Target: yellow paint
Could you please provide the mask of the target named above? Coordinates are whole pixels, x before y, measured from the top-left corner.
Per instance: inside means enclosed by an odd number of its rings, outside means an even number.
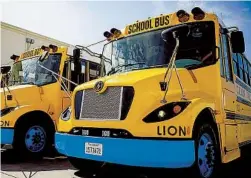
[[[69,107],[70,103],[70,99],[66,93],[61,87],[60,83],[62,83],[62,79],[60,77],[58,81],[52,83],[40,86],[27,84],[23,85],[17,85],[9,86],[8,89],[6,87],[0,89],[1,99],[1,110],[7,108],[13,107],[14,109],[9,113],[1,117],[1,123],[9,122],[9,124],[1,125],[4,127],[15,128],[15,126],[20,117],[28,113],[35,111],[39,111],[43,112],[52,120],[54,124],[56,124],[62,111]],[[67,54],[68,47],[58,47],[58,51],[54,52],[61,55],[61,60],[59,66],[59,73],[62,77],[66,61],[68,63],[70,58]],[[29,60],[35,56],[39,56],[44,52],[39,48],[22,53],[18,61],[15,61],[15,63],[26,60]],[[6,95],[12,95],[12,100],[8,100]],[[49,54],[53,54],[52,50],[50,50]],[[72,79],[69,77],[67,78],[70,80]],[[70,91],[70,96],[72,93]]]
[[[159,82],[163,80],[167,68],[158,68],[139,70],[106,76],[86,83],[78,86],[74,91],[73,96],[79,91],[89,89],[93,89],[96,81],[104,81],[104,87],[100,95],[109,87],[116,86],[133,86],[135,92],[132,104],[126,119],[119,121],[103,121],[79,120],[75,119],[74,103],[76,101],[73,99],[71,105],[73,107],[70,120],[66,121],[59,120],[58,129],[59,132],[68,132],[74,127],[110,128],[124,129],[128,131],[135,137],[142,137],[183,138],[193,138],[193,134],[194,124],[198,116],[204,108],[208,108],[213,111],[214,121],[217,124],[219,135],[218,135],[221,152],[222,162],[228,162],[237,158],[240,156],[239,147],[240,143],[251,140],[251,122],[227,118],[227,110],[232,111],[236,114],[251,116],[251,107],[236,101],[237,99],[237,91],[234,84],[230,84],[221,76],[220,69],[220,59],[216,64],[193,70],[193,74],[186,69],[182,68],[177,69],[183,86],[186,97],[191,102],[185,110],[174,118],[165,121],[152,123],[146,123],[142,121],[147,115],[162,105],[160,102],[164,96],[164,92],[160,90]],[[174,14],[162,15],[162,17],[167,20],[161,23],[164,25],[156,25],[156,19],[159,19],[161,16],[143,21],[144,24],[152,24],[151,28],[147,28],[132,32],[132,28],[134,28],[142,22],[138,22],[127,26],[119,38],[150,31],[157,29],[180,24],[177,18]],[[173,71],[166,99],[168,103],[176,102],[181,100],[181,92],[177,77]],[[185,128],[188,130],[185,135],[158,134],[157,128],[169,127],[172,126]],[[213,14],[206,14],[205,18],[201,21],[213,21],[215,25],[215,37],[217,46],[221,46],[220,34],[219,30],[220,26],[217,16]],[[190,18],[188,22],[196,22],[190,13]],[[240,107],[240,111],[236,111],[237,103]],[[229,90],[234,92],[230,94]],[[246,122],[246,125],[240,123]],[[235,83],[236,77],[233,78]],[[245,93],[244,99],[247,95]],[[249,97],[250,100],[250,92]]]

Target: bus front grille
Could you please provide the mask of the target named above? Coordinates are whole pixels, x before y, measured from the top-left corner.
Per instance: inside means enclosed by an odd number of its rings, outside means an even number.
[[[79,120],[120,120],[121,115],[122,95],[123,91],[123,87],[108,87],[105,92],[104,92],[100,94],[96,93],[95,90],[91,89],[84,90],[83,93],[80,116]]]

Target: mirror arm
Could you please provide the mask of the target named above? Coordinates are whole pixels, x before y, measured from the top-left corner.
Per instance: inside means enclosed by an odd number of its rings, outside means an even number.
[[[172,76],[172,71],[175,66],[176,69],[175,63],[176,57],[180,43],[179,45],[179,39],[177,35],[177,32],[175,31],[171,34],[173,34],[173,36],[176,40],[176,45],[171,58],[167,68],[167,70],[164,77],[164,81],[160,83],[162,89],[162,86],[165,92],[163,98],[160,102],[162,103],[166,103],[167,102],[165,98],[168,91],[168,87]],[[184,95],[183,90],[182,84],[181,86],[182,90],[182,94],[185,99]],[[167,75],[170,73],[168,80],[169,81],[166,81]],[[177,77],[179,78],[178,75]]]

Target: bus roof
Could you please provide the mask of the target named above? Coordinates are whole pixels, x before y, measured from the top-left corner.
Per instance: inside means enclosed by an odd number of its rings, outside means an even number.
[[[133,35],[146,32],[164,28],[170,26],[171,26],[183,23],[179,21],[175,11],[175,13],[165,14],[161,14],[160,16],[152,17],[154,18],[149,18],[145,20],[139,21],[135,21],[137,22],[128,25],[123,29],[121,29],[121,34],[117,39],[124,37]],[[216,21],[220,23],[223,27],[225,27],[224,23],[218,18],[216,14],[212,13],[206,13],[205,11],[205,15],[204,19],[200,20],[194,20],[193,15],[192,13],[188,13],[189,15],[189,19],[187,22],[183,22],[185,23],[201,21]],[[113,38],[109,39],[112,40],[116,40]]]
[[[23,60],[33,57],[42,55],[43,51],[43,49],[41,48],[36,48],[26,51],[20,55],[19,59],[16,61],[15,62],[22,60]],[[66,48],[68,47],[63,46],[59,46],[58,49]],[[50,51],[51,53],[51,50]]]

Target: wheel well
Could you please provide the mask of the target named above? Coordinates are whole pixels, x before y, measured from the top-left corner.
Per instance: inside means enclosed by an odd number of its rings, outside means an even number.
[[[219,135],[219,134],[213,111],[211,108],[206,108],[202,110],[197,117],[194,124],[193,131],[193,139],[195,135],[198,127],[205,123],[206,123],[210,124],[213,128],[217,135],[218,137]]]
[[[54,133],[55,131],[55,127],[53,122],[50,116],[46,113],[42,111],[33,111],[26,113],[20,117],[18,119],[14,127],[15,130],[20,126],[25,123],[35,119],[37,121],[45,123],[49,128],[50,126],[49,130],[50,128]]]

